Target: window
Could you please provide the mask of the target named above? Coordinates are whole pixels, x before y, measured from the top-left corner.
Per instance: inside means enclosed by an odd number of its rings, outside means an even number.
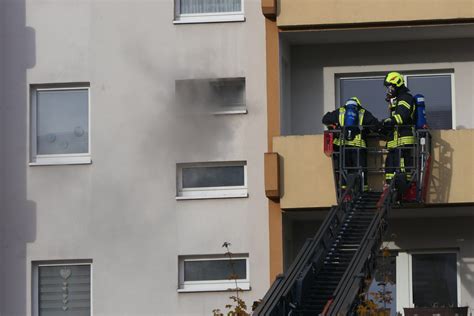
[[[233,254],[231,261],[227,256],[216,255],[202,256],[179,256],[179,292],[208,291],[223,291],[236,288],[236,281],[239,288],[245,290],[250,290],[249,277],[249,268],[248,255],[244,254]],[[231,279],[232,275],[236,278]]]
[[[211,163],[186,163],[177,165],[177,199],[221,198],[240,197],[248,197],[247,190],[246,162],[213,162]]]
[[[452,74],[438,74],[433,75],[407,75],[406,78],[407,86],[411,91],[413,95],[419,94],[423,94],[425,98],[426,108],[426,115],[428,124],[431,129],[449,129],[453,128],[453,116],[452,107],[453,103],[452,88]]]
[[[81,87],[32,87],[31,115],[31,164],[69,164],[90,163],[90,135],[89,120],[90,114],[89,103],[89,87],[85,86]]]
[[[458,276],[457,269],[457,258],[456,253],[440,253],[432,254],[425,253],[421,254],[412,254],[411,258],[412,262],[412,276],[413,306],[420,307],[432,307],[435,303],[439,306],[457,306],[458,302],[458,297],[457,280]]]
[[[339,78],[339,88],[340,94],[338,106],[343,105],[348,98],[356,96],[360,99],[363,106],[379,119],[387,118],[388,114],[388,110],[384,102],[386,92],[383,84],[384,80],[384,76],[375,76],[371,77],[343,78]]]
[[[237,21],[245,21],[243,3],[244,5],[244,0],[175,0],[175,24],[186,23],[224,22]]]
[[[406,84],[410,91],[413,95],[422,94],[425,96],[427,121],[430,129],[450,129],[454,126],[453,121],[453,98],[452,91],[453,73],[446,73],[444,74],[409,74],[405,75]],[[353,96],[358,96],[364,107],[368,109],[377,119],[382,119],[388,116],[388,111],[386,106],[384,106],[385,92],[383,85],[384,75],[374,75],[376,76],[346,77],[342,77],[338,79],[338,85],[339,97],[337,98],[339,105],[344,103],[344,101]]]
[[[179,104],[183,106],[191,106],[195,109],[216,114],[247,114],[245,98],[245,78],[237,78],[202,79],[186,80],[176,80],[176,94]]]
[[[91,261],[82,261],[78,262],[56,262],[52,263],[44,262],[33,262],[33,272],[32,276],[33,286],[33,315],[40,316],[66,315],[82,316],[91,315]]]

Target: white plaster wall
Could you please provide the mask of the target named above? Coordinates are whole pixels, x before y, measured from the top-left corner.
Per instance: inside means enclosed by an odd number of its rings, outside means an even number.
[[[2,251],[5,247],[4,224],[4,220],[3,216],[4,210],[3,194],[4,190],[4,173],[3,154],[0,154],[0,311],[0,315],[3,315],[2,306],[4,306],[3,295],[5,290],[4,285],[3,273],[1,271],[3,271],[3,266],[4,256]],[[0,45],[0,148],[2,148],[1,152],[3,153],[4,149],[4,138],[5,132],[3,127],[4,125],[3,119],[4,115],[4,106],[3,87],[5,83],[4,74],[4,64],[3,66],[4,59],[3,54],[3,50]],[[4,39],[4,2],[0,1],[0,39]]]
[[[291,116],[291,134],[301,135],[322,133],[323,129],[321,118],[326,112],[335,108],[335,74],[353,74],[377,72],[418,70],[443,69],[453,69],[455,85],[455,116],[456,128],[474,128],[474,111],[472,105],[474,101],[472,90],[474,83],[474,40],[470,38],[459,39],[455,39],[380,42],[300,45],[292,45],[291,50]],[[385,106],[383,99],[380,106]],[[353,31],[356,37],[357,31]]]
[[[6,3],[6,33],[4,54],[6,83],[4,129],[8,132],[5,141],[5,199],[4,203],[6,234],[4,277],[5,283],[3,315],[16,316],[31,315],[31,261],[55,259],[93,259],[93,315],[209,315],[214,308],[224,308],[230,293],[177,293],[178,255],[224,253],[222,242],[230,241],[234,253],[249,253],[252,290],[243,294],[248,303],[263,296],[269,285],[267,204],[263,189],[263,153],[266,149],[265,47],[264,21],[258,0],[245,1],[246,22],[240,23],[173,25],[173,2],[160,0],[113,1],[72,0],[64,2],[48,0],[17,0]],[[31,83],[91,82],[91,140],[92,165],[28,167],[28,88]],[[249,198],[219,200],[175,201],[176,162],[247,160]],[[174,81],[179,78],[246,77],[247,115],[209,116],[194,108],[178,108],[174,102]]]
[[[0,192],[4,193],[1,203],[1,226],[3,237],[2,248],[0,252],[3,259],[3,263],[1,273],[3,278],[0,293],[2,304],[0,308],[2,315],[26,315],[27,276],[26,253],[26,246],[27,242],[34,240],[35,219],[31,201],[26,197],[26,99],[26,70],[33,65],[34,47],[32,30],[26,26],[25,2],[20,0],[4,0],[2,4],[1,13],[2,33],[0,48],[2,52],[1,62],[3,66],[1,85],[3,89],[1,124],[2,154],[2,162],[1,166],[2,176]]]

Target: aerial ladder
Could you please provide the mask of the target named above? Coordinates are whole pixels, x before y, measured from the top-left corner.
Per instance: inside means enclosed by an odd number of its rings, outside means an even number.
[[[366,280],[375,274],[377,257],[388,226],[388,215],[392,207],[407,198],[412,203],[425,203],[431,157],[431,136],[428,130],[416,130],[416,143],[412,150],[414,166],[406,166],[411,174],[411,182],[407,183],[405,173],[398,169],[391,183],[380,192],[364,191],[364,179],[368,174],[383,173],[382,167],[367,168],[345,166],[344,154],[346,149],[343,144],[337,152],[332,152],[332,156],[339,155],[338,159],[333,159],[333,165],[336,187],[337,205],[333,206],[314,237],[307,239],[293,262],[285,273],[278,276],[253,314],[259,316],[356,315],[356,309],[360,302],[360,294],[366,290],[367,285]],[[369,146],[367,154],[382,158],[387,150]],[[326,145],[332,144],[331,136],[344,133],[343,129],[332,131],[325,136]],[[343,182],[347,185],[344,191],[340,189]]]

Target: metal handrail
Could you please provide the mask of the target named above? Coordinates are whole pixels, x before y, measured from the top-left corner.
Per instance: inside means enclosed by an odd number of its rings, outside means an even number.
[[[376,260],[377,254],[382,243],[383,236],[387,229],[387,220],[388,214],[395,199],[396,189],[397,184],[394,181],[384,192],[378,204],[380,205],[376,215],[371,222],[359,246],[358,250],[352,259],[348,267],[335,290],[331,304],[324,315],[346,315],[354,306],[354,302],[357,298],[357,294],[366,286],[364,281],[367,276],[372,275],[375,270]]]
[[[350,202],[342,202],[337,206],[333,206],[314,238],[307,239],[304,245],[288,270],[284,275],[279,275],[255,311],[253,315],[265,316],[280,315],[290,315],[301,303],[302,294],[304,293],[305,280],[315,275],[317,267],[321,265],[331,245],[338,233],[347,215]],[[350,194],[356,195],[358,191],[354,190],[358,186],[360,179],[355,178],[347,189],[343,196]]]
[[[410,128],[414,131],[413,135],[415,138],[415,145],[408,147],[397,147],[392,150],[397,150],[398,156],[398,161],[400,161],[402,156],[402,150],[409,150],[413,159],[413,164],[405,164],[404,168],[410,171],[413,175],[411,182],[416,183],[417,199],[418,202],[424,202],[424,193],[423,191],[426,186],[426,173],[427,175],[431,154],[431,135],[428,129],[421,129],[415,130],[414,125],[396,125],[392,127],[397,134],[400,128]],[[337,158],[338,165],[333,165],[336,189],[336,196],[340,199],[342,193],[340,189],[344,181],[347,182],[349,174],[356,172],[366,177],[371,174],[377,174],[384,173],[386,169],[382,166],[378,167],[372,167],[368,166],[362,167],[360,163],[354,166],[347,166],[345,156],[347,151],[357,151],[357,162],[360,162],[361,150],[366,151],[367,155],[379,155],[382,159],[382,155],[388,153],[388,148],[380,149],[377,147],[364,147],[364,148],[347,145],[343,142],[339,147],[339,150],[334,152],[333,156]],[[380,136],[380,133],[373,133],[379,126],[367,125],[362,125],[357,127],[361,133],[365,130],[371,131],[371,136]],[[331,132],[335,134],[335,138],[341,139],[341,135],[345,135],[345,131],[348,127],[341,127],[338,129],[332,129]]]
[[[355,314],[356,303],[358,298],[357,294],[363,292],[366,286],[365,279],[373,274],[376,268],[376,259],[388,225],[388,215],[393,205],[398,199],[399,195],[403,193],[403,187],[404,177],[399,177],[401,171],[396,171],[395,176],[389,187],[385,189],[381,198],[377,204],[378,210],[376,215],[371,222],[359,246],[358,250],[354,256],[339,283],[332,298],[321,315],[338,315]],[[423,190],[426,186],[426,173],[429,172],[429,164],[431,153],[431,136],[428,130],[417,130],[415,135],[416,141],[413,150],[414,157],[411,175],[411,182],[416,181],[417,187],[417,202],[424,202]]]
[[[347,189],[338,193],[338,206],[333,206],[314,238],[307,239],[303,247],[286,273],[278,276],[258,307],[253,315],[271,316],[276,315],[291,315],[301,304],[307,287],[312,283],[322,264],[350,209],[352,203],[345,200],[350,193],[354,202],[361,195],[363,182],[361,169],[359,165],[357,173],[346,174]],[[372,275],[375,269],[376,259],[387,225],[388,214],[402,187],[399,182],[404,177],[398,177],[400,170],[395,170],[396,178],[383,194],[377,206],[378,210],[370,224],[357,250],[342,277],[333,295],[324,308],[323,315],[334,315],[345,314],[353,308],[357,295],[364,287],[364,277]],[[417,200],[422,201],[422,190],[431,152],[431,136],[427,130],[417,130],[416,135],[416,142],[413,149],[414,159],[413,166],[405,166],[411,170],[412,180],[417,182]],[[346,172],[347,168],[340,164],[338,185],[341,179],[341,173]],[[387,153],[383,150],[375,150],[370,153],[379,154]],[[344,152],[344,145],[342,145],[339,154]],[[334,130],[337,134],[340,130]],[[341,163],[345,159],[339,159]]]

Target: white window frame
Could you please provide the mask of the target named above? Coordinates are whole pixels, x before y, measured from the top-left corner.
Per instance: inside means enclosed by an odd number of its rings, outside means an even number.
[[[409,303],[409,307],[414,307],[413,298],[414,293],[413,288],[413,276],[412,257],[413,255],[422,254],[456,254],[456,279],[457,285],[456,283],[457,293],[457,306],[461,306],[461,282],[460,269],[459,254],[459,250],[452,250],[429,250],[411,251],[407,253],[408,255],[408,285],[410,290]]]
[[[173,22],[175,24],[181,24],[204,23],[229,22],[245,22],[244,7],[244,0],[240,0],[241,2],[241,11],[232,12],[210,13],[186,14],[180,14],[181,9],[180,6],[180,0],[174,0],[175,4],[175,18]]]
[[[401,73],[408,88],[409,89],[407,77],[417,77],[440,76],[445,76],[449,75],[451,79],[451,109],[452,113],[451,117],[452,123],[452,130],[456,130],[456,115],[455,92],[455,81],[454,70],[451,69],[442,71],[438,69],[434,69],[433,71],[425,69],[426,70],[397,70],[397,72]],[[336,99],[335,108],[339,104],[341,95],[340,90],[340,80],[361,79],[378,79],[385,77],[379,73],[381,72],[373,71],[371,72],[354,74],[354,76],[344,74],[340,75],[337,73],[335,73],[335,89]]]
[[[177,193],[176,200],[202,199],[231,198],[244,198],[248,197],[247,178],[247,165],[246,161],[232,161],[228,162],[216,162],[194,163],[178,163],[176,167],[177,173]],[[244,185],[240,186],[203,187],[189,188],[183,188],[182,179],[182,169],[192,167],[226,167],[228,166],[242,166],[244,169]]]
[[[184,261],[202,261],[225,260],[229,260],[229,256],[225,255],[182,256],[178,256],[178,264],[179,282],[177,292],[199,292],[222,291],[234,291],[236,288],[236,280],[237,282],[237,287],[242,290],[251,290],[250,283],[250,267],[248,254],[232,254],[232,260],[240,260],[245,259],[246,263],[246,278],[244,279],[231,280],[227,279],[222,280],[202,281],[184,281]]]
[[[37,87],[32,85],[30,89],[31,93],[30,120],[30,166],[45,165],[57,165],[80,164],[91,164],[91,102],[90,86],[84,85],[71,85],[71,87],[54,87],[54,85],[49,85],[46,87]],[[41,155],[37,153],[37,92],[42,91],[69,91],[72,90],[87,90],[88,96],[88,153],[66,154],[61,154]]]
[[[66,260],[63,262],[60,260],[52,260],[48,261],[32,261],[32,292],[32,316],[39,316],[39,267],[54,266],[69,266],[88,265],[90,270],[90,315],[93,316],[93,271],[92,260]]]

